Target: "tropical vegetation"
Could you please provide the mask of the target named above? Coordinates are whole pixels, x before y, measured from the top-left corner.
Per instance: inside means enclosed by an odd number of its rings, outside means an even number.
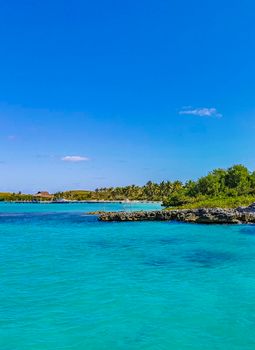
[[[234,207],[247,205],[255,201],[255,172],[250,172],[244,165],[235,165],[227,169],[216,169],[195,181],[190,180],[185,183],[178,181],[164,181],[157,183],[150,181],[143,186],[134,185],[119,187],[99,188],[93,191],[87,190],[56,192],[50,199],[57,200],[61,199],[72,200],[117,200],[137,200],[162,201],[164,206],[171,208],[186,208],[209,207]],[[50,200],[45,196],[45,198],[27,194],[23,194],[19,193],[0,193],[0,201],[33,201]]]
[[[250,172],[244,165],[235,165],[227,169],[215,169],[206,176],[200,178],[196,181],[188,181],[177,191],[173,191],[167,199],[164,199],[164,205],[168,207],[190,208],[205,207],[234,207],[247,205],[255,201],[255,172]]]

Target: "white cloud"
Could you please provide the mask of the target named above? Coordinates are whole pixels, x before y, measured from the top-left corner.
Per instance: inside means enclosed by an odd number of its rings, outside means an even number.
[[[221,118],[222,116],[222,114],[218,112],[216,108],[200,108],[184,107],[179,112],[180,115],[191,115],[203,117],[212,117]]]
[[[81,156],[77,156],[77,155],[75,156],[65,156],[61,158],[62,161],[71,162],[78,162],[87,161],[90,159],[87,157]]]

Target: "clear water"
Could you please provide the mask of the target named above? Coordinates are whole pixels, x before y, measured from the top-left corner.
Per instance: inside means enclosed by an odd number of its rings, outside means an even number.
[[[156,210],[162,208],[161,204],[157,203],[136,203],[132,202],[122,203],[118,202],[108,203],[60,203],[16,203],[0,202],[0,215],[6,213],[59,213],[68,212],[77,213],[83,212],[81,213],[91,212],[99,210],[106,211],[128,211],[151,210]]]
[[[193,350],[250,350],[255,349],[254,327],[255,323],[255,226],[214,226],[160,222],[116,223],[104,223],[82,213],[92,210],[89,205],[48,205],[22,205],[0,204],[0,231],[0,350],[124,350],[128,349],[151,350],[164,349]],[[121,204],[109,204],[106,208],[121,210]],[[99,204],[93,206],[93,210],[106,209]]]

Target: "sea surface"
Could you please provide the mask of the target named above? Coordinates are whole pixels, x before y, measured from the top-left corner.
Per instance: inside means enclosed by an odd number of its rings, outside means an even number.
[[[119,223],[99,222],[96,218],[83,213],[94,210],[116,210],[157,209],[160,205],[154,204],[14,204],[0,203],[0,350],[158,350],[255,350],[255,225],[206,225],[158,222],[141,222]]]

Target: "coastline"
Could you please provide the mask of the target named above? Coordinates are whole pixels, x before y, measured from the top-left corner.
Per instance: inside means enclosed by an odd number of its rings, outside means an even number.
[[[114,222],[141,221],[175,221],[195,223],[210,224],[240,224],[255,223],[255,211],[254,204],[250,206],[245,208],[228,209],[216,208],[185,209],[175,210],[165,210],[147,211],[125,212],[108,212],[98,213],[98,217],[100,221]]]

